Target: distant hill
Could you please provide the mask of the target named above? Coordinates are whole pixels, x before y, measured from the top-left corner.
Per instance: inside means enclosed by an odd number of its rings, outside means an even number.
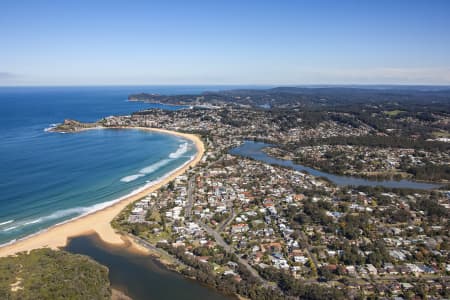
[[[174,95],[168,96],[142,93],[128,96],[130,101],[137,101],[158,102],[162,103],[195,105],[208,104],[232,104],[266,108],[305,106],[310,107],[339,106],[353,104],[402,103],[416,104],[423,105],[450,104],[450,87],[424,86],[375,86],[371,87],[279,87],[268,89],[242,89],[226,90],[214,92],[207,92],[197,95]]]

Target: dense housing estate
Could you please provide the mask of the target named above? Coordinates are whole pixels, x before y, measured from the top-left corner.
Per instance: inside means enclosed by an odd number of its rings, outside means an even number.
[[[228,105],[211,108],[190,108],[171,112],[159,110],[142,111],[129,116],[106,118],[98,123],[107,127],[127,126],[154,127],[201,134],[207,150],[200,164],[161,190],[141,200],[118,218],[119,227],[178,258],[180,271],[221,289],[218,282],[225,279],[227,290],[252,298],[268,295],[272,297],[313,297],[336,298],[381,297],[387,298],[402,297],[439,298],[449,294],[449,242],[448,229],[450,202],[450,193],[445,190],[417,190],[339,186],[306,173],[270,165],[263,162],[229,154],[229,149],[238,146],[245,140],[254,139],[274,143],[278,147],[265,149],[269,154],[340,174],[361,176],[371,178],[417,178],[411,169],[431,165],[448,168],[449,161],[448,150],[432,149],[430,137],[423,137],[423,147],[417,136],[410,145],[400,147],[395,145],[371,147],[351,142],[339,145],[335,143],[335,138],[359,138],[362,142],[367,136],[382,137],[390,144],[390,131],[367,124],[349,124],[345,121],[320,119],[305,121],[303,112],[294,110],[283,117],[298,122],[298,126],[287,126],[276,112]],[[443,114],[437,123],[448,124],[448,116]],[[446,182],[447,178],[445,174],[438,181]],[[331,113],[331,116],[346,116],[339,113]],[[206,280],[205,275],[217,278]],[[331,143],[317,143],[319,139]]]

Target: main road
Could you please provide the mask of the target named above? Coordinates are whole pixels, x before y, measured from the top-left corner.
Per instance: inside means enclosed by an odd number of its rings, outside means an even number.
[[[245,266],[245,267],[254,277],[258,279],[267,287],[273,287],[275,286],[260,276],[258,272],[244,259],[242,259],[239,255],[235,253],[234,249],[229,244],[225,242],[220,234],[215,230],[211,228],[207,225],[203,223],[199,223],[199,224],[209,235],[213,236],[216,241],[218,245],[222,246],[227,252],[232,253],[236,255],[238,259],[238,262]]]

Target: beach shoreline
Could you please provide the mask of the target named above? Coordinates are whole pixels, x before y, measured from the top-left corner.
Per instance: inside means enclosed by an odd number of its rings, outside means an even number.
[[[122,198],[111,205],[99,210],[63,223],[55,225],[43,231],[0,247],[0,257],[12,255],[21,252],[46,247],[54,249],[59,249],[65,247],[69,239],[78,236],[97,233],[103,242],[117,246],[122,246],[126,244],[125,237],[113,229],[110,222],[124,209],[130,204],[157,190],[180,175],[184,173],[191,167],[195,166],[201,159],[205,150],[204,145],[200,138],[196,135],[156,128],[134,127],[94,127],[80,130],[79,131],[105,129],[132,129],[169,134],[181,137],[189,140],[193,142],[196,148],[197,152],[194,157],[184,164],[148,186],[138,190],[138,191]],[[146,253],[150,252],[147,249],[131,241],[135,249]]]

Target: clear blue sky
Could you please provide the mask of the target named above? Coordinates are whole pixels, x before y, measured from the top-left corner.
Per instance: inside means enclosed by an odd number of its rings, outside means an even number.
[[[150,1],[123,0],[119,1],[35,1],[2,0],[0,4],[0,85],[82,85],[125,84],[261,84],[266,85],[325,84],[450,84],[450,0],[348,0],[272,1],[264,0]]]

